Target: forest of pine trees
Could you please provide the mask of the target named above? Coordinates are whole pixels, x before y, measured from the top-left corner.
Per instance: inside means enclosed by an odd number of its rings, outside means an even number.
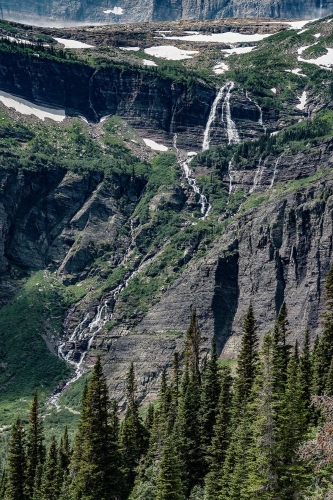
[[[200,357],[202,340],[195,310],[187,333],[183,356],[175,352],[172,373],[163,372],[158,400],[147,408],[145,420],[141,418],[137,398],[134,365],[130,365],[127,377],[127,407],[124,418],[120,421],[116,402],[110,400],[101,362],[98,357],[89,383],[84,388],[80,418],[75,441],[70,444],[66,428],[59,442],[54,436],[47,451],[44,443],[43,426],[36,393],[32,404],[28,429],[19,418],[12,427],[7,459],[0,481],[0,500],[285,500],[302,499],[327,500],[333,498],[333,265],[326,282],[326,308],[322,335],[310,349],[310,332],[306,329],[301,347],[289,343],[290,334],[286,304],[282,305],[273,330],[265,335],[260,348],[253,305],[249,306],[244,322],[244,330],[240,352],[233,371],[225,364],[219,362],[214,338],[209,359]]]

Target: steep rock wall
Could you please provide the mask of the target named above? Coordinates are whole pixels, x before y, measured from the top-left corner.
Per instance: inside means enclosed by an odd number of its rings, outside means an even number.
[[[46,25],[70,23],[69,24],[86,22],[108,24],[106,23],[152,21],[164,21],[184,19],[216,19],[226,17],[262,17],[285,18],[307,18],[322,17],[333,12],[333,5],[332,0],[209,0],[203,2],[199,0],[124,0],[120,2],[116,0],[38,0],[0,0],[0,13],[2,17],[9,20],[34,22]]]

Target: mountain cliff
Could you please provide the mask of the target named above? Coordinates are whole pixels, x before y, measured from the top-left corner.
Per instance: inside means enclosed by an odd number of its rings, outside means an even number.
[[[258,0],[254,1],[242,0],[208,0],[204,2],[196,0],[126,0],[119,2],[112,0],[81,0],[77,1],[51,0],[36,1],[32,0],[0,0],[0,11],[2,18],[17,21],[35,22],[46,25],[82,23],[120,23],[154,21],[162,21],[194,19],[200,20],[233,17],[293,18],[308,19],[320,17],[330,14],[333,10],[333,4],[331,0],[304,0],[300,1],[284,0]]]
[[[324,283],[332,258],[332,215],[333,183],[332,174],[333,86],[327,60],[331,53],[332,23],[327,19],[291,29],[285,24],[251,21],[214,21],[202,23],[199,41],[186,32],[198,29],[198,22],[145,25],[67,29],[40,29],[2,22],[0,49],[0,202],[1,245],[0,250],[0,316],[1,344],[0,388],[5,402],[28,397],[37,385],[51,406],[59,410],[53,418],[72,418],[71,410],[77,411],[77,395],[97,354],[101,354],[111,394],[124,406],[124,379],[130,360],[135,360],[140,401],[154,400],[164,368],[170,367],[175,350],[181,351],[191,313],[195,308],[206,340],[201,355],[208,352],[211,337],[215,335],[221,361],[237,356],[244,314],[252,299],[260,336],[273,327],[276,314],[284,300],[289,311],[290,330],[299,341],[308,325],[312,342],[321,331]],[[186,59],[175,61],[149,54],[156,45],[166,53],[182,52]],[[211,43],[212,32],[242,39],[230,48],[229,40]],[[82,49],[63,49],[67,42],[80,41]],[[35,117],[47,112],[49,117],[43,121]],[[175,39],[164,38],[173,29]]]

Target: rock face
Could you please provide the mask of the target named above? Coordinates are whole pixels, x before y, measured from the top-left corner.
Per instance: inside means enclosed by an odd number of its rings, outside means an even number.
[[[0,12],[2,17],[9,20],[33,22],[48,26],[57,24],[90,23],[100,23],[104,24],[122,22],[163,21],[186,19],[216,19],[226,17],[256,17],[289,18],[302,18],[306,19],[322,17],[333,12],[333,2],[329,0],[210,0],[203,2],[199,0],[124,0],[120,2],[116,0],[38,0],[0,0]]]
[[[143,130],[151,135],[159,135],[168,146],[173,145],[174,133],[178,136],[177,145],[183,149],[200,151],[209,114],[218,89],[210,87],[200,80],[195,83],[175,82],[169,78],[138,69],[104,68],[96,70],[83,64],[64,63],[34,58],[20,57],[2,53],[0,71],[0,89],[38,104],[64,109],[69,116],[83,116],[96,123],[104,116],[117,114],[139,131]],[[242,89],[236,89],[232,92],[231,111],[241,140],[252,139],[261,135],[266,128],[267,132],[276,130],[280,115],[278,111],[264,109],[263,116],[264,123],[260,123],[260,113],[256,104],[246,96]],[[223,118],[222,107],[219,107],[211,129],[210,146],[228,143],[227,122]],[[227,96],[225,91],[223,98]]]

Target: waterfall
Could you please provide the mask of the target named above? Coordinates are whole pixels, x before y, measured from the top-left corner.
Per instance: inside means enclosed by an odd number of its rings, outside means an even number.
[[[203,143],[202,147],[203,151],[209,150],[210,146],[210,133],[211,127],[214,122],[216,117],[217,107],[223,96],[226,86],[226,85],[222,87],[221,87],[216,96],[211,109],[205,130],[204,135]]]
[[[278,170],[278,166],[281,159],[283,155],[282,155],[276,160],[274,169],[273,176],[269,189],[271,189],[273,188],[276,177]]]
[[[208,202],[207,197],[200,192],[200,188],[197,186],[195,178],[192,175],[192,171],[190,167],[190,164],[193,159],[193,157],[183,160],[177,146],[177,134],[174,134],[173,145],[176,150],[177,155],[178,163],[183,171],[186,180],[189,185],[192,189],[194,193],[199,195],[199,204],[201,208],[202,220],[206,219],[210,212],[212,208],[211,204]]]
[[[259,114],[258,124],[263,127],[265,135],[267,132],[267,128],[264,124],[263,117],[263,113],[262,109],[258,103],[252,100],[250,96],[248,95],[248,91],[246,91],[246,98],[258,108]]]
[[[256,171],[253,183],[253,185],[250,189],[249,193],[253,193],[258,186],[261,179],[261,173],[262,175],[261,169],[262,159],[260,156],[258,167]]]
[[[227,89],[227,93],[225,97],[223,105],[223,110],[225,107],[226,111],[226,120],[227,132],[228,140],[229,144],[235,143],[239,143],[240,142],[240,138],[238,133],[237,128],[231,116],[231,110],[230,103],[231,93],[234,88],[234,82],[230,82],[226,85]]]
[[[232,171],[231,169],[232,165],[232,161],[229,161],[228,169],[229,181],[229,198],[232,192],[233,185],[232,184],[233,179],[232,176]]]

